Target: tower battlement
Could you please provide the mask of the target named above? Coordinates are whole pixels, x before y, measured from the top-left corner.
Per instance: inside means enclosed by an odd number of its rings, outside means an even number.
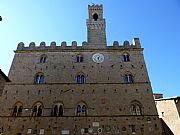
[[[93,3],[92,5],[88,5],[88,9],[89,8],[96,10],[98,9],[102,10],[103,9],[103,5],[101,4],[95,4]]]
[[[69,50],[78,49],[78,50],[85,49],[118,49],[135,48],[141,48],[140,42],[139,38],[134,38],[132,43],[131,43],[128,41],[126,39],[122,45],[117,41],[114,41],[112,45],[108,46],[107,46],[104,48],[100,48],[97,46],[88,46],[88,43],[86,41],[82,42],[82,44],[80,45],[75,41],[72,42],[71,45],[67,45],[67,42],[63,41],[60,45],[56,45],[58,44],[54,41],[51,42],[50,45],[45,45],[47,44],[43,41],[37,46],[35,42],[33,42],[29,43],[29,46],[24,46],[26,45],[22,42],[19,43],[17,47],[17,51],[24,50],[66,50],[71,49]]]

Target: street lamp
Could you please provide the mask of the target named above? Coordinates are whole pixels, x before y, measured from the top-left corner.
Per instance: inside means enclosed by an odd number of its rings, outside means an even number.
[[[0,21],[2,21],[2,17],[0,15]]]

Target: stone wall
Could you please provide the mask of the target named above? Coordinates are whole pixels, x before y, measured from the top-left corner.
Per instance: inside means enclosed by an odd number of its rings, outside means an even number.
[[[166,124],[170,129],[173,133],[175,135],[179,135],[180,131],[180,127],[179,129],[180,123],[180,115],[178,110],[179,108],[179,98],[170,98],[168,99],[164,99],[156,100],[156,104],[158,112],[159,115]]]

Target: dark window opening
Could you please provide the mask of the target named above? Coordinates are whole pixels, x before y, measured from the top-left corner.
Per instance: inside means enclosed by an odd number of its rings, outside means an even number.
[[[16,116],[17,110],[17,106],[15,106],[13,110],[12,116]]]
[[[125,84],[126,83],[134,83],[133,75],[129,74],[126,74],[124,77]]]
[[[88,128],[84,128],[84,133],[88,133]]]
[[[18,109],[18,111],[17,116],[21,116],[22,112],[22,107],[21,105]]]
[[[129,62],[130,60],[130,58],[128,54],[124,54],[123,57],[123,61],[125,62]]]
[[[59,112],[58,116],[63,116],[63,106],[61,104],[59,108]]]
[[[42,108],[43,107],[39,106],[37,114],[37,116],[42,116]]]
[[[45,56],[41,56],[40,61],[40,63],[46,63],[47,61],[47,57]]]
[[[37,106],[35,105],[33,109],[32,116],[36,116],[37,114]]]
[[[55,105],[54,110],[54,116],[57,116],[58,112],[58,107],[59,106]]]
[[[85,83],[85,79],[84,75],[77,75],[76,78],[76,83],[79,84],[84,84]]]
[[[82,113],[86,115],[87,113],[87,109],[85,105],[83,105],[82,108]]]
[[[76,60],[76,62],[83,62],[83,56],[81,55],[77,55]]]
[[[22,112],[22,106],[18,106],[16,105],[13,110],[12,116],[14,117],[19,116],[21,116]]]
[[[38,74],[37,76],[36,74],[35,83],[38,84],[43,84],[44,82],[44,76],[40,74]]]
[[[83,115],[87,115],[87,109],[86,105],[78,105],[76,109],[76,113],[78,116]]]
[[[98,14],[96,12],[93,16],[94,21],[97,21],[98,19]]]
[[[55,105],[53,111],[53,116],[63,116],[63,105]]]
[[[39,106],[35,105],[32,112],[32,116],[38,116],[38,117],[42,116],[42,106],[40,104]]]
[[[80,113],[81,111],[81,106],[79,104],[77,107],[77,113]]]

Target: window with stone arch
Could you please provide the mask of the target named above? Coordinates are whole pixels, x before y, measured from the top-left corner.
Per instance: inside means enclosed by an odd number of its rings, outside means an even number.
[[[41,73],[37,73],[35,76],[35,84],[44,84],[45,83],[45,79],[44,74],[40,72]]]
[[[59,117],[64,115],[64,105],[60,102],[58,102],[54,104],[53,107],[52,112],[52,116]]]
[[[82,54],[78,54],[77,56],[76,54],[76,62],[79,63],[83,62],[84,59]]]
[[[78,73],[76,76],[76,83],[79,84],[84,84],[85,82],[85,77],[83,73]]]
[[[42,116],[43,110],[43,106],[41,102],[37,102],[33,105],[32,110],[32,115],[30,116],[35,116],[39,117]]]
[[[130,60],[130,55],[128,53],[124,53],[123,56],[123,61],[125,62],[129,62]]]
[[[93,15],[94,22],[95,21],[99,20],[98,19],[98,14],[95,12]]]
[[[143,115],[143,107],[141,103],[139,101],[135,100],[131,102],[130,105],[130,111],[132,115]]]
[[[47,61],[47,55],[44,54],[40,56],[40,58],[39,62],[42,63],[46,63]]]
[[[79,116],[87,116],[88,110],[87,104],[83,102],[81,102],[77,104],[76,109],[76,115]]]
[[[134,83],[134,75],[133,77],[132,73],[128,72],[124,74],[124,81],[125,83],[130,84]]]
[[[23,105],[21,102],[17,102],[13,107],[12,114],[13,117],[17,117],[22,115]]]

